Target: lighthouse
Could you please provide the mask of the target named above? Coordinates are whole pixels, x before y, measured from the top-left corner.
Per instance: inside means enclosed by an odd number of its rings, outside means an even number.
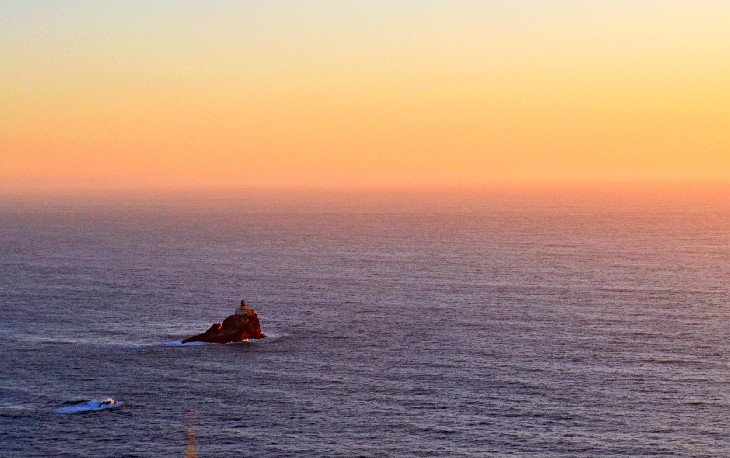
[[[235,309],[234,314],[237,315],[253,316],[255,314],[254,309],[250,307],[246,304],[244,300],[241,300],[240,308]]]

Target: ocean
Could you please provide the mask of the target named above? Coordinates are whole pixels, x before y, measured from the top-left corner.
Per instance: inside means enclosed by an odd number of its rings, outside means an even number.
[[[730,456],[730,210],[714,208],[533,207],[527,208],[482,208],[459,211],[288,211],[275,213],[190,209],[4,210],[0,216],[0,452],[1,456],[182,456],[194,435],[199,457],[254,456]],[[241,299],[256,308],[266,340],[224,345],[180,345],[179,340],[200,332],[231,314]],[[119,408],[75,414],[57,413],[56,408],[109,397],[122,404]]]

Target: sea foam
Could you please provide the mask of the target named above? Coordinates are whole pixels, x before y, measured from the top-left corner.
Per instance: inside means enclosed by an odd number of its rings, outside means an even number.
[[[75,402],[72,404],[54,409],[54,413],[61,414],[71,414],[114,409],[120,408],[123,404],[111,398],[107,398],[101,401],[93,400]]]

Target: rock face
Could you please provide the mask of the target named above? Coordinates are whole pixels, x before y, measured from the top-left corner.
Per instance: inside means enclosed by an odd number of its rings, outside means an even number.
[[[266,337],[261,330],[260,323],[254,309],[248,306],[241,300],[241,310],[232,315],[228,316],[222,323],[214,323],[206,332],[188,338],[182,341],[182,343],[195,342],[223,343],[234,342],[238,342],[249,339],[261,339]]]

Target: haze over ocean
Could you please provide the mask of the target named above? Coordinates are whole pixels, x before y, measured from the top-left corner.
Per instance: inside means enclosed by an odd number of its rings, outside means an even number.
[[[0,218],[0,453],[4,456],[180,456],[185,448],[185,412],[194,411],[200,456],[381,455],[626,455],[727,456],[730,448],[727,432],[730,292],[730,216],[726,207],[639,208],[534,206],[433,212],[300,212],[256,213],[235,211],[165,210],[4,211]],[[203,330],[228,315],[241,297],[255,307],[269,338],[255,343],[182,347],[171,343]],[[121,410],[74,415],[55,415],[52,410],[67,401],[110,397],[124,403]]]

